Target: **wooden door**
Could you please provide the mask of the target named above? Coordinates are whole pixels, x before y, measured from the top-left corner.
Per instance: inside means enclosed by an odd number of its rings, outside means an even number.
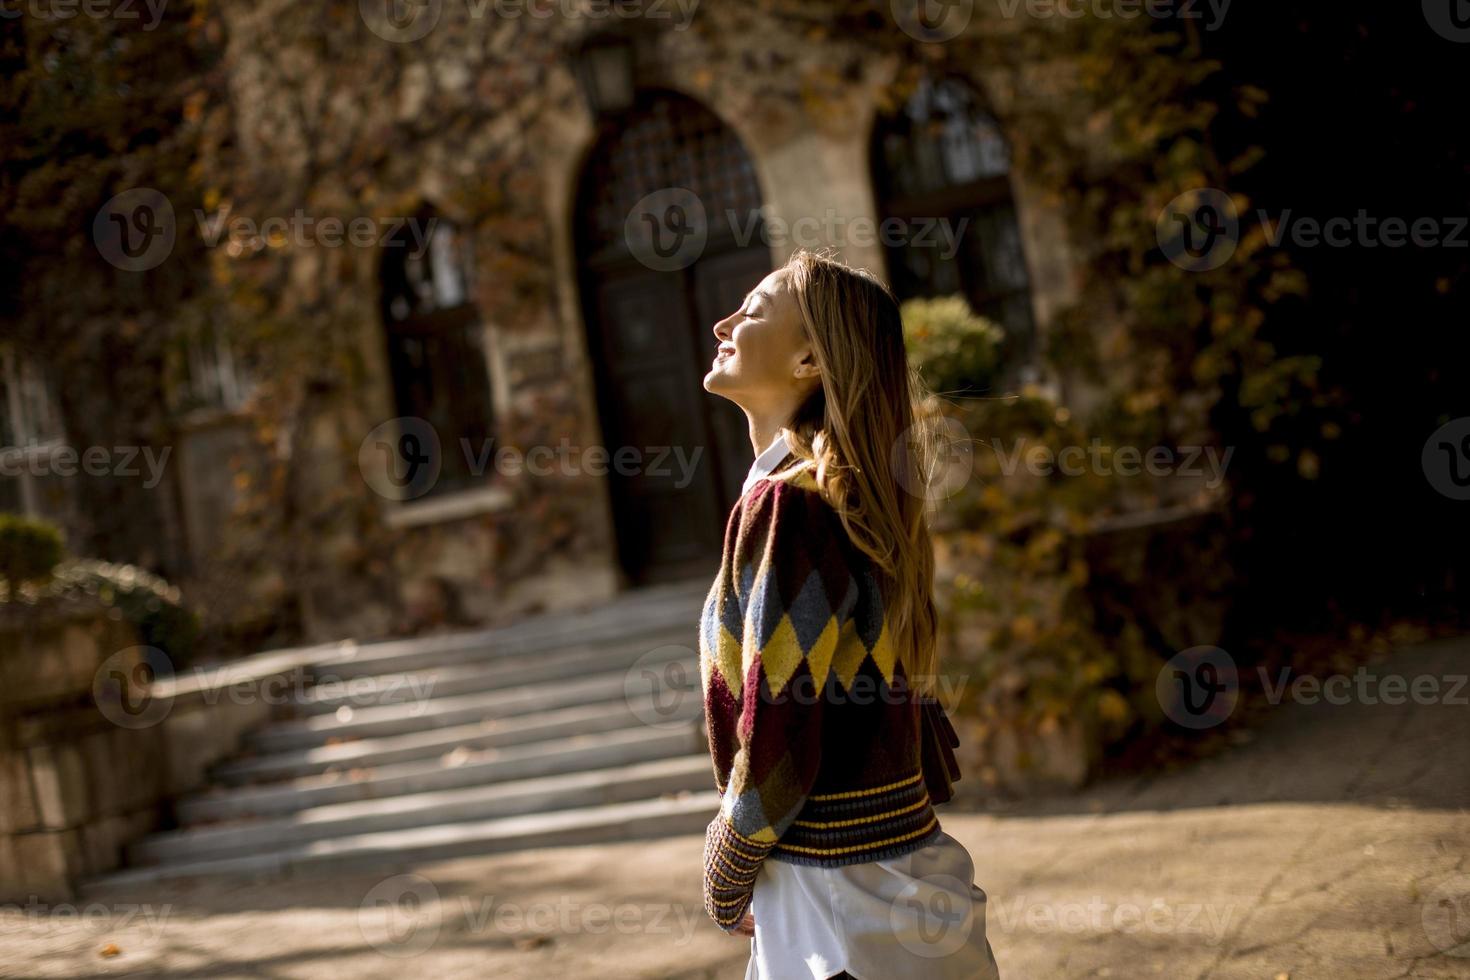
[[[603,342],[600,401],[605,446],[612,458],[609,476],[621,563],[633,582],[675,577],[700,571],[709,555],[719,551],[722,526],[716,468],[710,465],[712,437],[702,402],[709,397],[693,367],[697,358],[684,275],[642,270],[604,278],[598,285],[598,333]],[[620,451],[631,465],[617,464]]]
[[[678,93],[649,91],[625,115],[600,123],[605,128],[584,171],[577,199],[577,234],[583,304],[605,446],[615,459],[619,451],[635,465],[610,466],[608,478],[621,565],[633,584],[713,573],[717,566],[725,522],[752,460],[747,423],[739,408],[702,388],[716,348],[712,325],[737,309],[743,296],[770,270],[770,250],[759,230],[760,195],[752,165],[737,137],[709,109]],[[631,250],[624,226],[646,195],[671,188],[683,189],[699,198],[708,239],[693,261],[673,270],[654,270]],[[742,230],[755,218],[756,233],[742,245],[731,231],[730,215]]]

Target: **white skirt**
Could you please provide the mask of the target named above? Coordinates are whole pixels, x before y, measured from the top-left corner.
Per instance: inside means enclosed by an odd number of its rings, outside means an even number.
[[[861,980],[913,977],[940,980],[999,980],[997,967],[986,934],[986,893],[974,884],[974,861],[960,843],[941,831],[928,845],[895,858],[838,867],[798,865],[767,858],[755,882],[751,907],[756,926],[745,980],[819,980],[844,971]]]

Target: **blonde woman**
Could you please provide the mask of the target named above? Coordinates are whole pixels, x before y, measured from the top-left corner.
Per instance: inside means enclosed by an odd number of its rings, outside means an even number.
[[[740,309],[713,326],[718,348],[703,386],[744,409],[756,458],[726,528],[722,567],[705,601],[700,632],[702,688],[721,810],[706,829],[704,897],[707,912],[725,931],[752,938],[747,978],[995,978],[998,973],[985,932],[985,893],[974,884],[972,857],[941,829],[933,805],[949,796],[950,742],[931,750],[945,722],[935,703],[919,695],[934,676],[936,614],[932,598],[933,554],[926,523],[914,402],[923,390],[906,361],[898,303],[872,274],[801,249],[751,291]]]

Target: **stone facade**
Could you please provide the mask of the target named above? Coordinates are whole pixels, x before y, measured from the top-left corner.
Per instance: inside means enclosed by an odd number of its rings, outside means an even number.
[[[573,5],[557,17],[487,16],[473,5],[429,4],[437,19],[427,32],[372,23],[356,12],[329,14],[282,2],[223,5],[230,146],[215,161],[230,217],[262,221],[301,208],[315,218],[434,214],[466,231],[474,254],[470,278],[494,414],[491,429],[495,447],[597,447],[606,442],[582,249],[577,234],[581,180],[606,136],[578,86],[573,46],[580,36],[619,26]],[[534,475],[490,468],[481,485],[402,502],[373,491],[358,452],[375,427],[406,414],[397,400],[380,302],[383,255],[376,243],[330,248],[294,241],[252,249],[216,248],[221,273],[267,294],[271,316],[300,331],[255,357],[273,451],[290,442],[284,493],[299,524],[269,532],[311,546],[292,571],[282,564],[243,576],[213,533],[234,521],[240,503],[222,464],[262,423],[228,409],[180,429],[179,499],[193,559],[191,594],[221,601],[248,593],[266,605],[298,594],[302,630],[310,637],[362,636],[441,623],[462,624],[599,601],[632,584],[618,553],[619,502],[606,474],[584,472]],[[800,245],[831,245],[849,262],[888,275],[883,243],[855,231],[883,218],[873,179],[872,134],[879,113],[895,111],[895,86],[916,67],[826,26],[819,3],[804,17],[747,4],[707,5],[687,23],[645,21],[634,28],[634,78],[639,90],[678,92],[714,113],[738,138],[757,177],[772,268]],[[1015,170],[1009,179],[1038,333],[1070,296],[1071,274],[1061,215],[1048,195]],[[291,388],[271,365],[321,359],[321,377]],[[977,67],[971,80],[1003,124],[1008,99]],[[453,452],[451,433],[441,433],[443,453]]]

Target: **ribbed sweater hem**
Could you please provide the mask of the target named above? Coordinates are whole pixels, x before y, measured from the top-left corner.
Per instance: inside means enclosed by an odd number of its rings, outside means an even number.
[[[873,862],[901,856],[919,849],[929,844],[941,833],[942,829],[936,815],[933,828],[913,839],[873,849],[838,855],[812,855],[783,851],[778,843],[765,858],[788,864],[808,866],[837,867]]]

